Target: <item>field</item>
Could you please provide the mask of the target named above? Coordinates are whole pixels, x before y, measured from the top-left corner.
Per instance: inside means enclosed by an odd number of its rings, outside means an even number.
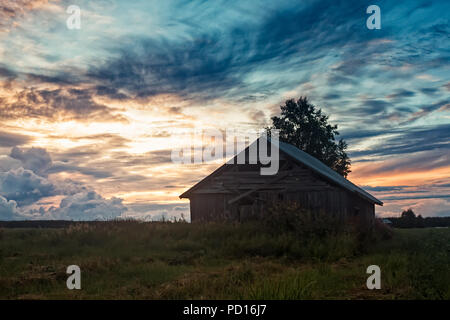
[[[263,231],[258,224],[226,225],[215,224],[197,225],[185,223],[140,223],[131,221],[119,222],[114,221],[95,224],[77,224],[64,228],[34,228],[0,229],[0,299],[450,299],[450,228],[394,230],[393,238],[386,240],[373,240],[363,245],[351,234],[344,233],[333,236],[300,238],[291,233],[270,234]],[[81,268],[81,290],[67,290],[66,285],[66,267],[74,264]],[[381,290],[368,290],[366,286],[366,268],[370,265],[378,265],[381,269]]]

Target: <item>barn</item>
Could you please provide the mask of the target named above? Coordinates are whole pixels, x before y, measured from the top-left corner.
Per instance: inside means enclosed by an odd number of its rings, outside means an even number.
[[[278,202],[295,202],[307,210],[322,211],[343,218],[357,216],[371,222],[375,215],[375,204],[382,205],[381,201],[357,186],[315,158],[292,145],[280,141],[277,145],[266,139],[270,152],[278,152],[279,162],[278,172],[274,175],[262,175],[260,170],[262,166],[258,155],[257,161],[249,161],[249,154],[250,146],[243,150],[244,155],[237,155],[182,194],[179,198],[189,198],[190,205],[191,222],[226,221],[242,221],[263,215],[268,207]],[[245,161],[238,164],[237,158],[245,155]],[[254,142],[259,150],[258,140],[264,139],[260,138]]]

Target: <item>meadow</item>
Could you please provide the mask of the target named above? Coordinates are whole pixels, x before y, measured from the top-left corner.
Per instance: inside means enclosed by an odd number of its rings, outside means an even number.
[[[111,221],[95,223],[76,223],[64,228],[0,228],[0,299],[450,299],[450,229],[394,229],[391,237],[372,237],[363,241],[351,232],[330,233],[318,236],[304,235],[300,236],[294,232],[270,232],[258,223],[234,224],[198,224],[162,222],[145,223],[133,221]],[[381,267],[381,290],[368,290],[366,286],[366,267],[376,264]],[[66,267],[74,264],[81,268],[81,290],[68,290],[66,286]]]

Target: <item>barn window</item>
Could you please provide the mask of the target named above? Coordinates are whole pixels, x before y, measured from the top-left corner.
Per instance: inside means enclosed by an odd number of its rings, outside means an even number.
[[[358,216],[360,213],[360,208],[358,207],[354,207],[353,210],[353,214],[354,216]]]
[[[278,193],[278,198],[280,201],[284,200],[284,195],[282,193]]]

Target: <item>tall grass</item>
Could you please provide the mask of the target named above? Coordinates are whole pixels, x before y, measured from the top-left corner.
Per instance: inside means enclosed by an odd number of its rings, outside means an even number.
[[[430,230],[399,230],[390,238],[382,237],[375,231],[361,249],[360,235],[345,226],[329,231],[319,231],[317,226],[301,224],[292,229],[279,229],[278,225],[256,222],[240,224],[197,224],[162,222],[145,223],[136,221],[111,221],[94,223],[78,223],[64,229],[0,229],[0,298],[25,298],[40,299],[51,298],[72,299],[76,298],[119,299],[232,299],[240,298],[249,299],[394,298],[449,299],[450,233],[448,229]],[[82,271],[82,291],[70,291],[65,288],[66,266],[78,264]],[[369,291],[365,287],[367,265],[378,264],[382,271],[382,291]]]

